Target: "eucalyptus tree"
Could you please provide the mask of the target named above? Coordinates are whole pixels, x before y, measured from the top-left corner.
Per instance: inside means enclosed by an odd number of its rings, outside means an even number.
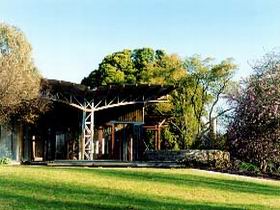
[[[180,148],[188,148],[192,146],[199,146],[201,143],[201,139],[207,137],[209,141],[215,141],[215,135],[213,129],[213,121],[220,116],[226,113],[230,109],[224,108],[218,112],[217,105],[221,100],[227,89],[231,84],[231,80],[236,68],[236,66],[232,59],[226,59],[218,63],[214,63],[212,58],[208,58],[202,59],[200,56],[196,55],[195,56],[189,57],[185,59],[184,64],[186,74],[180,81],[177,88],[172,95],[172,101],[173,107],[172,112],[174,116],[172,125],[173,127],[173,133],[177,133],[177,138],[180,139]]]
[[[15,27],[2,23],[0,25],[0,123],[6,122],[13,116],[20,116],[28,121],[34,119],[34,109],[26,111],[32,107],[37,109],[41,108],[34,104],[38,104],[38,98],[40,87],[41,76],[33,63],[32,54],[32,49],[25,36],[22,31]]]

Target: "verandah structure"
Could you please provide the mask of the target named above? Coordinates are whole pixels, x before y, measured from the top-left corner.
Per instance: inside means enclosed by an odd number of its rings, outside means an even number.
[[[147,146],[145,142],[144,129],[149,129],[153,126],[158,128],[157,125],[149,125],[145,124],[145,113],[144,109],[146,104],[151,103],[163,102],[166,100],[161,98],[174,89],[174,86],[151,85],[114,85],[102,86],[94,89],[90,89],[85,86],[68,82],[55,80],[43,80],[42,85],[42,97],[53,101],[53,107],[51,111],[42,116],[36,125],[32,126],[25,126],[22,130],[22,139],[19,158],[23,161],[34,161],[38,160],[42,161],[66,159],[75,160],[87,160],[104,159],[130,161],[135,160],[140,160]],[[154,149],[159,149],[159,136],[156,136]],[[157,134],[161,132],[157,129]]]

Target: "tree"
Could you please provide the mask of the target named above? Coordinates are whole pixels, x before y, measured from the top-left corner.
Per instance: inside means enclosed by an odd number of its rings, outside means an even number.
[[[168,55],[162,50],[154,50],[150,48],[140,48],[142,49],[125,50],[106,56],[99,65],[98,69],[91,72],[88,77],[86,77],[82,80],[82,84],[92,87],[114,83],[120,84],[124,83],[133,84],[137,83],[144,84],[177,84],[181,78],[185,76],[186,74],[182,61],[177,55]],[[150,105],[145,110],[150,114],[155,114],[170,115],[173,104],[169,103],[162,103],[155,105]],[[174,148],[177,144],[174,135],[166,128],[162,133],[169,143],[168,147]]]
[[[176,80],[178,80],[181,75],[185,74],[182,64],[178,56],[174,55],[167,55],[164,51],[160,50],[155,51],[150,48],[143,48],[139,49],[129,50],[127,49],[114,53],[105,57],[99,65],[98,69],[95,70],[90,73],[89,76],[84,78],[81,83],[88,86],[92,87],[92,88],[100,85],[113,84],[134,84],[138,83],[143,84],[147,83],[156,84],[163,84],[172,83]]]
[[[255,73],[246,80],[240,88],[239,92],[231,97],[231,101],[234,106],[233,120],[230,125],[228,130],[230,150],[233,156],[245,161],[258,164],[264,172],[267,170],[268,163],[280,164],[280,112],[279,105],[280,107],[280,54],[274,52],[268,54],[253,67]]]
[[[18,28],[1,23],[0,26],[0,124],[9,121],[10,117],[17,115],[21,110],[22,114],[22,118],[26,117],[31,113],[27,113],[23,107],[24,106],[28,108],[32,100],[32,105],[39,103],[38,98],[37,99],[39,93],[41,77],[38,71],[35,67],[31,55],[31,46],[27,41],[24,35]]]
[[[136,83],[136,72],[135,65],[132,59],[132,51],[127,49],[119,52],[116,52],[105,57],[99,65],[98,69],[93,71],[89,74],[89,76],[84,78],[81,83],[88,86],[94,87],[113,83],[115,84],[132,83]]]
[[[231,79],[237,66],[232,61],[232,59],[226,59],[217,64],[212,63],[213,59],[208,58],[204,59],[196,55],[185,59],[184,65],[187,73],[184,77],[182,77],[176,90],[172,95],[172,100],[173,108],[172,112],[174,116],[172,124],[174,133],[180,141],[180,148],[188,148],[192,146],[195,141],[197,147],[198,147],[203,137],[208,137],[208,141],[215,141],[215,136],[213,130],[213,120],[222,115],[228,110],[226,108],[217,113],[216,107],[222,96],[230,85]]]
[[[198,56],[187,58],[184,63],[177,55],[169,55],[161,50],[154,50],[149,48],[131,50],[125,50],[106,56],[100,64],[98,69],[91,72],[89,76],[83,79],[82,84],[93,87],[103,84],[116,83],[169,84],[176,84],[177,88],[169,97],[171,103],[158,104],[149,108],[150,113],[158,112],[164,115],[172,116],[169,122],[169,126],[162,132],[163,138],[167,142],[166,148],[180,148],[182,149],[191,147],[195,139],[199,138],[213,127],[212,119],[216,117],[214,117],[215,108],[221,96],[229,85],[231,77],[236,67],[230,59],[225,60],[218,64],[212,64],[209,58],[203,60]],[[207,116],[210,122],[206,123],[202,120]]]

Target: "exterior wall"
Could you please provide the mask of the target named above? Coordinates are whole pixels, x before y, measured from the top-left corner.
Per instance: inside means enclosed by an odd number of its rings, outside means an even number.
[[[134,105],[117,107],[96,112],[95,115],[95,120],[94,143],[98,148],[94,147],[94,159],[109,159],[125,161],[140,160],[143,156],[143,152],[144,152],[142,143],[143,131],[143,127],[144,113],[143,104],[138,104]]]
[[[118,117],[118,121],[125,121],[138,122],[142,122],[144,121],[143,116],[143,108],[138,106],[139,107],[133,107],[133,109],[126,108],[126,112],[122,113],[122,115]]]
[[[69,159],[74,160],[79,158],[79,135],[81,123],[81,115],[80,111],[57,103],[55,109],[48,114],[43,116],[35,126],[24,126],[16,125],[13,129],[9,129],[5,126],[0,126],[0,153],[2,148],[10,154],[10,158],[14,161],[22,162],[29,161],[43,161],[59,159]],[[142,139],[143,105],[134,105],[105,110],[96,113],[95,128],[95,133],[94,140],[99,142],[98,147],[98,152],[95,148],[95,159],[112,159],[128,161],[141,159],[143,152],[141,148],[143,147],[141,137]]]
[[[142,122],[144,121],[143,112],[143,105],[141,104],[135,104],[137,105],[132,105],[117,107],[109,109],[107,109],[95,112],[95,126],[101,126],[105,124],[112,122],[110,121],[121,122]]]
[[[2,149],[7,151],[11,155],[10,158],[15,161],[21,161],[22,145],[22,131],[21,126],[17,126],[13,129],[12,130],[7,128],[4,126],[0,126],[0,146]]]

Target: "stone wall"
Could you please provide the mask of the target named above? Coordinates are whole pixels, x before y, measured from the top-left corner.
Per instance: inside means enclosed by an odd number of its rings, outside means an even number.
[[[145,155],[145,159],[148,161],[174,161],[182,163],[190,167],[208,168],[212,168],[223,169],[229,167],[230,163],[230,156],[229,152],[227,152],[219,150],[183,150],[175,151],[167,150],[164,150],[160,151],[146,151]]]

